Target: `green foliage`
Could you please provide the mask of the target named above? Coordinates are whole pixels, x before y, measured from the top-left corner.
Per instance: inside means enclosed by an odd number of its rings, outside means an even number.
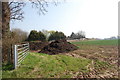
[[[118,40],[94,40],[92,41],[84,41],[76,42],[72,42],[73,44],[77,44],[90,45],[118,45]]]
[[[38,39],[38,34],[36,30],[32,30],[29,35],[28,37],[28,41],[34,41]]]
[[[53,40],[65,39],[66,37],[63,32],[59,32],[57,31],[52,33],[51,33],[48,40],[50,41]]]
[[[29,35],[28,37],[28,41],[35,41],[39,40],[42,41],[46,40],[46,37],[41,31],[37,32],[36,30],[32,30]]]
[[[8,64],[4,63],[2,65],[2,70],[13,70],[14,68],[13,64],[11,63],[6,63]]]
[[[38,33],[38,40],[43,41],[47,40],[46,39],[46,36],[40,31]]]
[[[28,39],[27,39],[28,41],[46,41],[46,40],[49,40],[50,41],[50,40],[59,40],[59,39],[65,39],[66,37],[63,32],[58,32],[58,31],[55,32],[55,31],[52,31],[49,33],[49,31],[48,31],[49,34],[50,34],[50,36],[47,34],[47,32],[44,31],[42,32],[40,31],[38,32],[36,30],[32,30],[30,33],[28,37]],[[48,38],[48,36],[50,37]],[[44,32],[44,33],[43,32]],[[46,35],[45,35],[46,34]],[[47,38],[48,38],[48,39]]]

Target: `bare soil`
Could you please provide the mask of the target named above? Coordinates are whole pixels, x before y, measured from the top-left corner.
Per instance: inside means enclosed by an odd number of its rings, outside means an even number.
[[[44,47],[50,43],[48,42],[34,41],[36,42],[29,42],[30,46],[30,50],[35,51],[40,50]]]
[[[76,57],[91,59],[92,61],[92,63],[91,63],[87,66],[89,69],[90,70],[88,74],[87,72],[86,74],[79,72],[75,74],[78,74],[74,77],[81,78],[118,78],[118,46],[105,46],[89,45],[80,45],[76,44],[76,46],[80,46],[81,47],[77,50],[67,53],[65,53],[66,55]],[[95,62],[96,64],[96,60],[107,62],[108,64],[107,66],[96,68],[98,69],[94,68],[94,66]],[[109,66],[112,65],[112,67]]]

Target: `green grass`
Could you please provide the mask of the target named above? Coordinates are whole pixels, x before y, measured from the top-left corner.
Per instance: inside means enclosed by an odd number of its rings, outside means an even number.
[[[120,45],[120,39],[118,39],[118,45]]]
[[[36,53],[30,53],[25,59],[22,63],[20,67],[19,67],[15,70],[5,70],[4,68],[3,73],[3,78],[32,78],[41,77],[45,78],[56,77],[64,77],[62,78],[68,77],[72,77],[72,73],[71,75],[70,72],[77,72],[79,71],[86,72],[88,71],[86,67],[84,66],[87,66],[91,61],[92,60],[84,59],[76,58],[68,56],[62,55],[51,55]]]
[[[95,69],[97,69],[104,66],[108,66],[108,67],[113,66],[105,62],[99,61],[99,60],[95,60],[95,64],[94,64]],[[109,65],[109,66],[108,66]]]
[[[83,41],[77,42],[73,42],[71,43],[76,44],[89,45],[118,45],[118,40],[94,40],[92,41]]]
[[[3,65],[4,68],[2,77],[5,78],[39,78],[37,77],[44,78],[53,78],[51,77],[56,78],[72,78],[74,75],[74,73],[79,72],[83,72],[85,73],[89,71],[86,66],[90,63],[91,63],[91,60],[89,59],[84,59],[72,57],[64,55],[50,55],[39,53],[30,53],[25,59],[22,63],[17,69],[13,70],[5,69],[5,68]],[[98,62],[99,65],[103,64],[103,62]],[[8,68],[7,66],[6,68]]]

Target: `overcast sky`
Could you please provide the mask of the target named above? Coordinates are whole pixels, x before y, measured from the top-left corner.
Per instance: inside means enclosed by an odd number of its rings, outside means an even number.
[[[32,30],[36,30],[38,31],[43,29],[48,30],[56,30],[64,32],[68,37],[72,32],[76,32],[75,33],[81,30],[86,32],[86,37],[91,38],[105,38],[113,36],[117,36],[118,34],[118,1],[120,0],[67,0],[64,2],[62,1],[61,3],[56,6],[52,5],[49,5],[47,8],[48,12],[44,15],[40,15],[37,13],[37,9],[32,8],[31,5],[27,4],[25,8],[24,6],[24,10],[23,8],[25,14],[24,15],[25,19],[24,17],[23,22],[17,21],[16,21],[13,23],[11,23],[11,28],[19,28],[28,32],[29,32]]]

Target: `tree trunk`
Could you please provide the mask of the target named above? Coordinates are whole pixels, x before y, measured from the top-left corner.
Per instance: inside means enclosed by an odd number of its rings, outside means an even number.
[[[10,56],[10,54],[11,54],[9,50],[10,50],[11,46],[9,42],[10,42],[9,39],[10,41],[9,37],[10,39],[10,25],[9,27],[10,21],[10,10],[8,2],[2,2],[2,57],[3,61],[2,59],[3,62],[7,61]],[[9,54],[9,55],[8,56],[8,54]]]
[[[10,9],[8,3],[9,2],[2,2],[2,38],[7,37],[10,30],[9,24],[10,22]]]

